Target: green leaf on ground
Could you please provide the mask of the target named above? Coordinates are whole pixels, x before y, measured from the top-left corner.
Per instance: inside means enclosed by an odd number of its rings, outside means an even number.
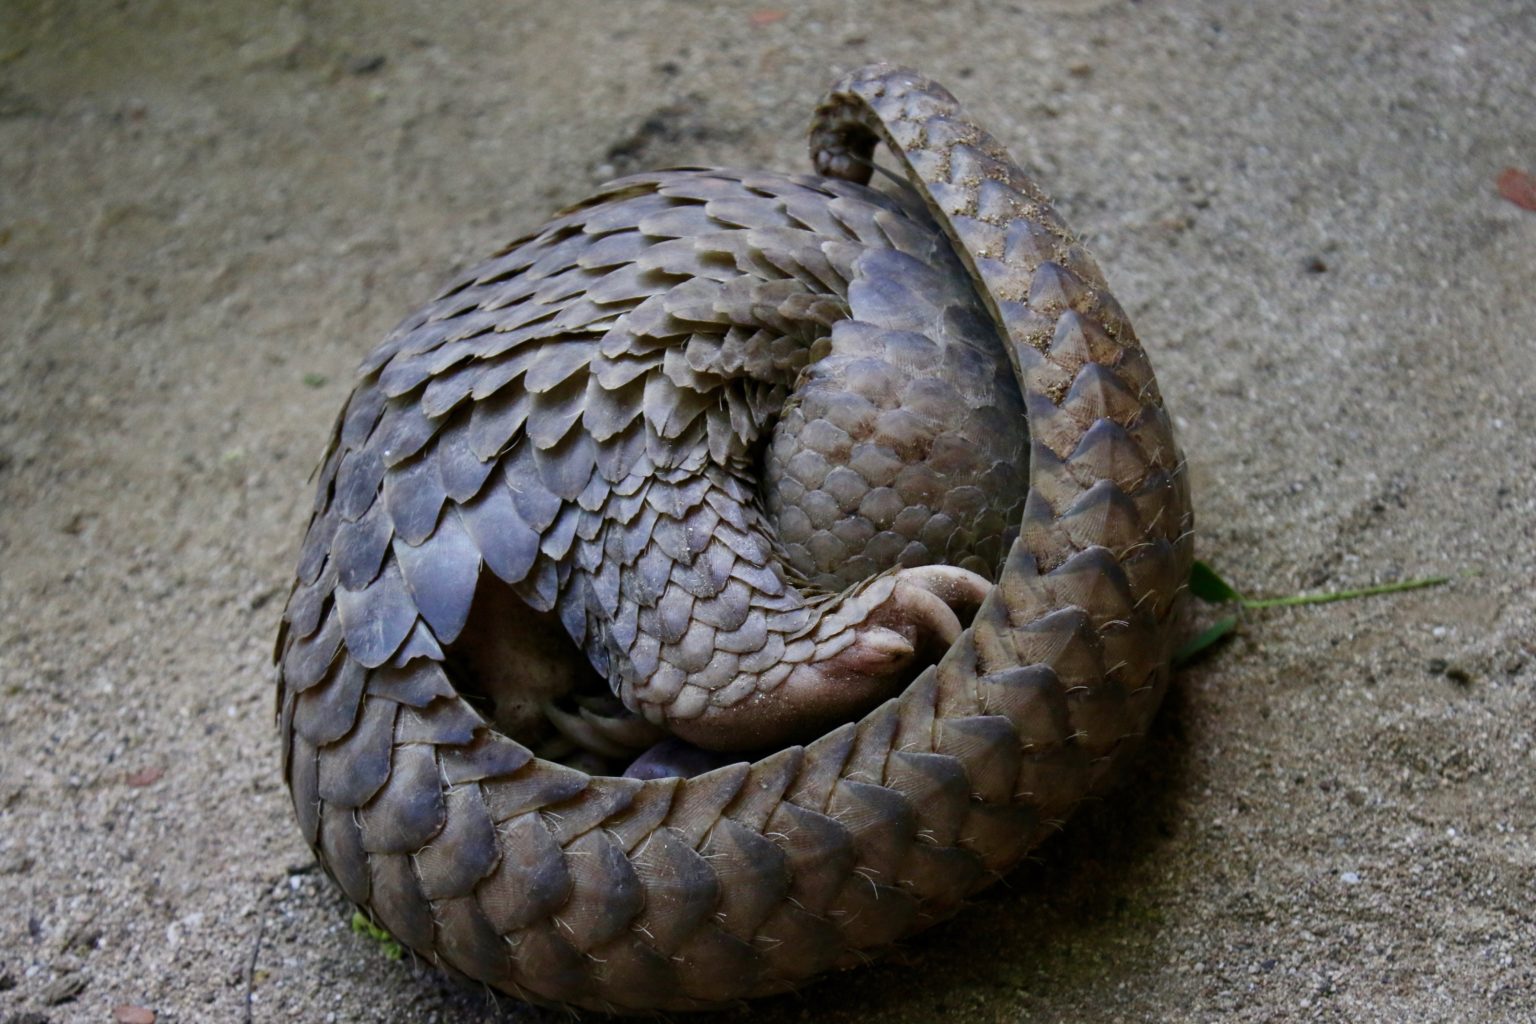
[[[1181,646],[1174,654],[1173,663],[1175,667],[1183,667],[1197,660],[1235,631],[1239,619],[1235,614],[1220,619]]]
[[[367,937],[378,943],[384,956],[390,960],[400,960],[403,955],[403,947],[389,932],[373,923],[366,915],[360,912],[354,912],[350,923],[353,932]]]
[[[305,385],[312,388],[320,388],[328,384],[329,380],[325,375],[313,372],[306,372],[303,376],[302,380]]]
[[[1189,581],[1190,590],[1193,595],[1206,603],[1219,604],[1233,601],[1242,602],[1244,597],[1217,573],[1213,568],[1203,561],[1196,560],[1192,565]]]

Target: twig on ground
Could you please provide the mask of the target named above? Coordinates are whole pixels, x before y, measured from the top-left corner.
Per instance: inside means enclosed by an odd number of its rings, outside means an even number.
[[[270,889],[266,889],[258,903],[257,924],[255,934],[245,968],[245,990],[244,995],[243,1024],[252,1024],[253,1016],[253,1003],[256,965],[264,937],[267,904],[269,900]]]

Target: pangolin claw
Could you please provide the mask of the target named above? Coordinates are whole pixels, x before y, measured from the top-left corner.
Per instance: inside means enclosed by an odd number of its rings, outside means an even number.
[[[779,685],[728,706],[708,706],[696,717],[671,721],[671,733],[702,748],[714,750],[769,750],[793,741],[809,740],[897,693],[923,668],[935,662],[960,636],[964,623],[985,598],[992,584],[972,571],[946,566],[928,566],[894,572],[851,595],[821,619],[809,659],[795,665]]]

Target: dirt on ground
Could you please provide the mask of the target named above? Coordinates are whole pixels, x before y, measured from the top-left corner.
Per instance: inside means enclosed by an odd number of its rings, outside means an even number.
[[[0,1021],[560,1021],[459,987],[349,927],[350,910],[302,844],[279,776],[268,657],[311,498],[310,472],[360,356],[449,274],[617,174],[660,165],[717,164],[801,170],[808,111],[836,72],[879,58],[917,66],[951,87],[1043,182],[1096,253],[1148,346],[1191,463],[1202,557],[1256,595],[1345,588],[1434,573],[1454,577],[1447,586],[1361,601],[1249,613],[1234,641],[1181,674],[1132,783],[1079,815],[1026,866],[894,959],[710,1021],[1536,1021],[1536,216],[1497,188],[1506,167],[1536,172],[1536,8],[1524,0],[1304,0],[1280,5],[1218,0],[698,4],[682,0],[322,3],[6,0],[0,13]]]

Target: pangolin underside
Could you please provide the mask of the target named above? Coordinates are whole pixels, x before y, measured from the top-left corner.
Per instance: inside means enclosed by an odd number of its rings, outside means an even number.
[[[1192,521],[1183,465],[1146,356],[1094,263],[1008,155],[942,88],[916,73],[876,65],[843,77],[817,110],[810,137],[816,176],[683,168],[622,179],[461,276],[370,354],[332,436],[277,647],[283,764],[302,833],[343,892],[419,956],[524,1000],[618,1012],[701,1009],[791,989],[826,971],[855,965],[945,916],[1017,861],[1110,777],[1148,725],[1166,687],[1179,597],[1190,566]],[[881,191],[868,186],[878,142],[897,166]]]

